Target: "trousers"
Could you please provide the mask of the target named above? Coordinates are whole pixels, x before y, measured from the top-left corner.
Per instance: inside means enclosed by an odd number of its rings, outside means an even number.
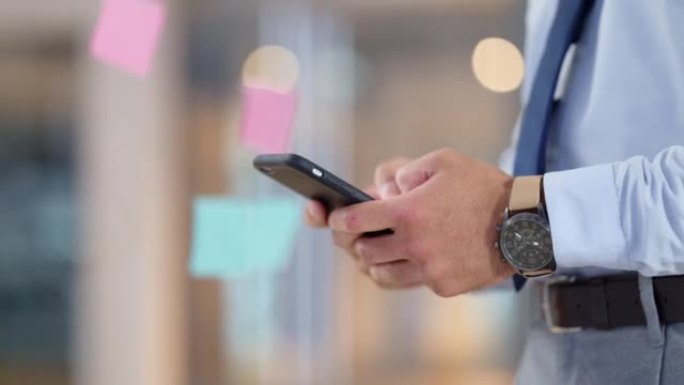
[[[653,293],[652,279],[640,276],[639,283],[641,300],[648,323],[646,326],[626,327],[609,330],[585,330],[573,333],[557,334],[551,333],[539,311],[539,316],[532,316],[528,328],[525,346],[516,377],[516,385],[572,385],[576,384],[589,385],[593,384],[600,385],[618,384],[623,385],[684,385],[684,323],[661,325],[659,321]],[[541,294],[532,300],[540,307]]]

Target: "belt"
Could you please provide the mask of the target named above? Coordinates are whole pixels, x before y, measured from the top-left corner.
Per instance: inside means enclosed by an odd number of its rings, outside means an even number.
[[[562,276],[553,279],[545,284],[543,295],[543,306],[544,316],[551,332],[573,332],[588,328],[607,330],[621,327],[646,325],[646,319],[641,303],[637,274],[633,275],[577,280],[571,277]],[[654,296],[660,322],[666,324],[684,322],[684,275],[653,278]]]

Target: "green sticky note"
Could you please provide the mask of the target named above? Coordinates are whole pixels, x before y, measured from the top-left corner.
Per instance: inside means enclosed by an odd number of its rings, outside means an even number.
[[[290,200],[282,199],[255,201],[240,200],[222,197],[201,197],[194,202],[193,227],[193,236],[190,265],[190,270],[193,275],[203,277],[239,278],[250,274],[276,272],[284,268],[292,251],[297,231],[301,223],[301,209],[299,204]]]

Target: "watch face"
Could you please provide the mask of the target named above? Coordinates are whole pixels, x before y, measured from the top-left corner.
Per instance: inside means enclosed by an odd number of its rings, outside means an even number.
[[[500,239],[501,250],[505,258],[516,268],[523,271],[532,271],[541,269],[550,263],[553,258],[553,251],[550,231],[547,223],[541,216],[530,213],[521,213],[510,218],[503,224]]]

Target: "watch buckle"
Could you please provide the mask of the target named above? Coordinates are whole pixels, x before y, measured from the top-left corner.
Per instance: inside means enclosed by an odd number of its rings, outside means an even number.
[[[542,302],[542,310],[545,322],[549,331],[554,334],[561,334],[574,333],[582,331],[583,327],[563,327],[558,325],[556,316],[557,314],[551,306],[550,295],[550,287],[553,285],[564,284],[568,284],[575,281],[575,277],[567,275],[559,275],[548,279],[543,285],[542,294],[543,295]]]

